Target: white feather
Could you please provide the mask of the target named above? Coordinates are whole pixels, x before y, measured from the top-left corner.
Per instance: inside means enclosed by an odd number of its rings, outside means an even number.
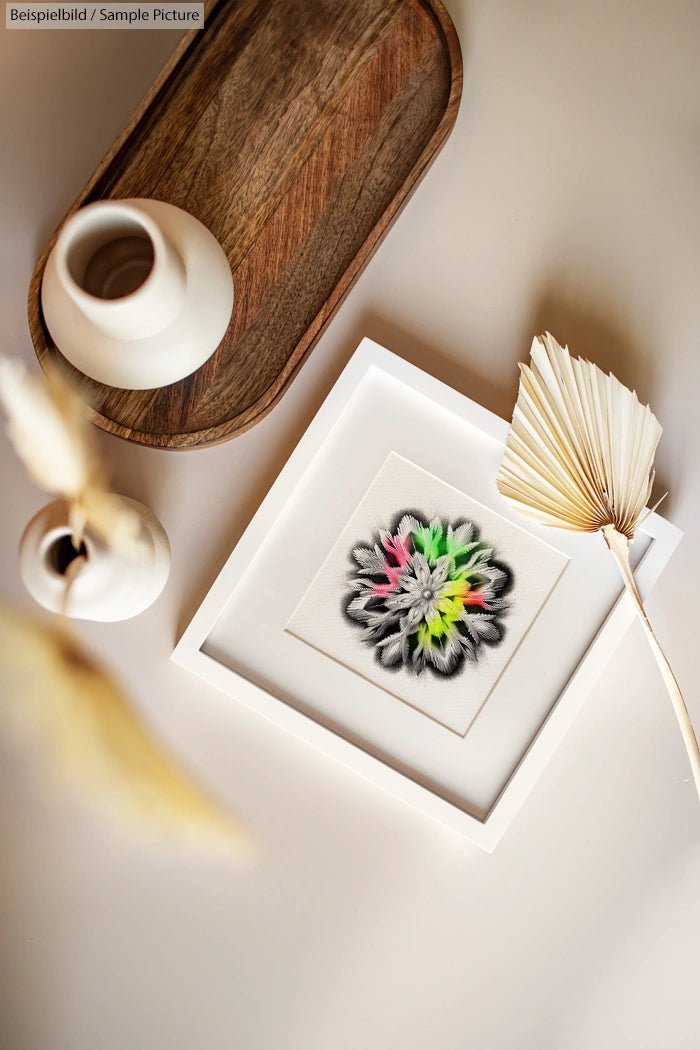
[[[48,492],[58,493],[69,499],[75,498],[89,486],[91,471],[91,456],[88,442],[84,435],[82,409],[76,396],[66,383],[56,376],[50,384],[41,376],[29,376],[21,362],[15,359],[0,357],[0,398],[8,417],[7,431],[17,453],[34,481]]]

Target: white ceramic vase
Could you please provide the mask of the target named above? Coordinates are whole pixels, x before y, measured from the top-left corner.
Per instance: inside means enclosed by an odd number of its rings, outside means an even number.
[[[214,353],[226,332],[233,308],[233,281],[226,254],[210,231],[190,214],[168,203],[147,199],[97,201],[80,208],[63,225],[45,266],[40,294],[44,321],[57,348],[71,364],[88,376],[104,384],[129,389],[148,389],[171,384],[194,372]]]
[[[170,549],[167,536],[161,524],[148,508],[130,498],[116,495],[111,498],[139,516],[141,527],[141,535],[137,550],[127,551],[114,547],[87,528],[83,543],[85,563],[70,585],[66,601],[66,570],[78,553],[73,546],[71,529],[68,523],[68,504],[63,500],[56,500],[42,509],[29,523],[21,539],[19,566],[22,579],[31,596],[46,609],[73,617],[98,621],[114,621],[132,618],[152,604],[165,586],[170,571]]]

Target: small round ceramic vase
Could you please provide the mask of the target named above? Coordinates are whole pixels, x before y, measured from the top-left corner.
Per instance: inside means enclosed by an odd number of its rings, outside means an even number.
[[[227,329],[233,308],[233,279],[225,253],[208,228],[184,210],[166,203],[148,199],[96,201],[81,208],[64,223],[46,263],[40,294],[44,321],[57,348],[68,361],[86,375],[102,383],[126,389],[149,389],[171,384],[194,372],[215,352]]]
[[[168,538],[161,524],[148,508],[131,498],[114,495],[112,499],[138,516],[141,528],[137,549],[119,548],[111,545],[88,528],[80,551],[75,549],[68,519],[68,504],[63,500],[56,500],[39,511],[29,523],[21,539],[19,564],[21,577],[31,596],[46,609],[76,618],[100,621],[116,621],[131,618],[152,604],[165,586],[170,571],[170,550]],[[85,556],[85,563],[67,588],[66,571],[78,555]]]

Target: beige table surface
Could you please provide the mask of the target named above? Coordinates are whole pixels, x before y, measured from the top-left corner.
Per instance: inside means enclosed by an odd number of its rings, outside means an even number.
[[[700,811],[670,706],[640,631],[632,628],[497,850],[490,856],[324,758],[170,663],[172,647],[246,523],[363,334],[370,336],[506,417],[532,336],[545,328],[637,389],[666,427],[657,459],[659,489],[669,489],[663,512],[687,533],[648,605],[696,722],[700,723],[697,586],[700,578],[700,472],[697,465],[700,388],[700,6],[692,0],[489,0],[446,0],[465,52],[464,98],[453,135],[283,400],[264,421],[239,439],[209,450],[168,455],[99,435],[117,489],[151,505],[171,535],[174,568],[165,591],[150,611],[120,625],[81,624],[78,634],[121,677],[139,709],[178,755],[254,827],[263,846],[259,862],[246,870],[123,842],[78,803],[42,791],[26,760],[0,739],[0,1041],[9,1050],[356,1050],[621,1050],[682,1050],[696,1046],[700,1024]],[[26,321],[25,293],[37,254],[176,43],[178,33],[163,31],[7,31],[0,29],[1,349],[35,363]],[[47,498],[24,477],[3,435],[0,593],[31,607],[18,575],[16,547],[24,525]]]

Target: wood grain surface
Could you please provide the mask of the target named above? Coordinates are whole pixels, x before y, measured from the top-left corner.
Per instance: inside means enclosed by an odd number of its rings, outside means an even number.
[[[55,232],[36,266],[29,290],[29,323],[37,355],[44,368],[58,358],[78,384],[95,423],[111,433],[148,445],[172,448],[202,447],[231,438],[256,423],[282,394],[449,133],[457,114],[462,84],[461,53],[455,31],[441,3],[421,0],[223,0],[208,4],[205,29],[187,35],[68,214],[92,200],[146,196],[181,206],[203,222],[224,246],[233,274],[236,300],[229,328],[216,353],[194,375],[157,390],[128,391],[98,384],[70,367],[52,344],[40,311],[40,288],[45,263],[59,230]]]

